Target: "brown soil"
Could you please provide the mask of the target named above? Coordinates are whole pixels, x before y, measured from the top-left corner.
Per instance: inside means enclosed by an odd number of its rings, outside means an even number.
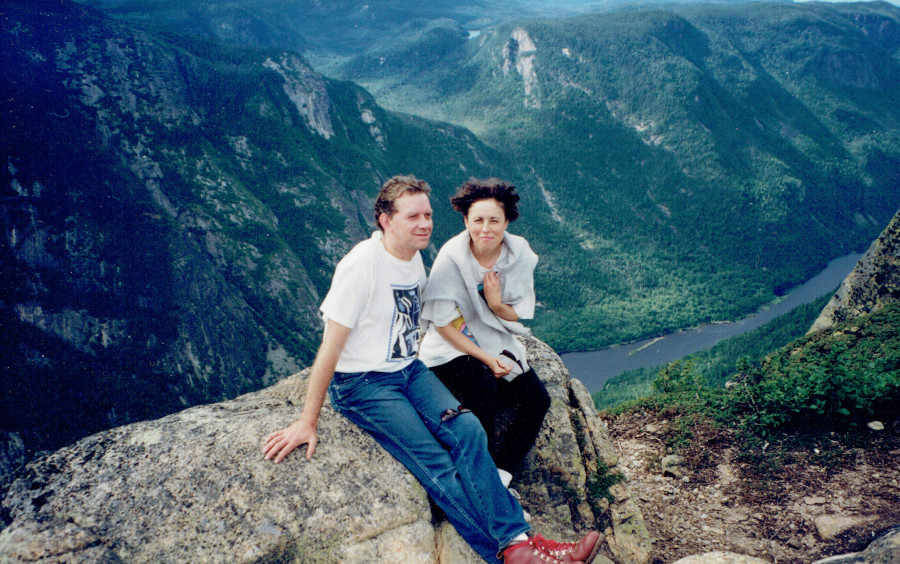
[[[631,490],[640,505],[653,542],[655,563],[671,563],[683,557],[721,550],[758,557],[770,562],[807,564],[832,555],[860,551],[887,528],[900,524],[900,420],[885,423],[885,430],[875,431],[867,428],[843,435],[825,433],[795,441],[795,446],[762,444],[753,449],[740,449],[731,430],[718,429],[703,420],[686,425],[676,414],[635,412],[603,417],[620,452],[620,467],[624,467]],[[660,465],[667,454],[678,454],[685,460],[681,466],[665,473]],[[843,524],[853,524],[840,532]]]

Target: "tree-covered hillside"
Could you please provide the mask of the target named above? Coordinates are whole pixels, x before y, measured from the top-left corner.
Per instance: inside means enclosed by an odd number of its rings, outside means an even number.
[[[530,237],[542,258],[537,281],[541,305],[534,323],[535,333],[561,351],[588,349],[747,313],[823,267],[828,259],[865,247],[900,205],[898,131],[900,100],[900,9],[885,3],[841,4],[732,3],[627,7],[574,17],[533,19],[537,5],[516,11],[514,2],[446,3],[301,2],[285,6],[262,0],[253,4],[258,24],[249,33],[246,15],[227,16],[229,10],[250,10],[229,2],[130,2],[93,0],[120,17],[252,45],[282,45],[284,29],[296,29],[310,60],[331,75],[362,83],[387,107],[467,127],[515,165],[502,173],[519,184],[525,200],[523,220],[513,228]]]
[[[681,365],[690,365],[693,371],[708,385],[715,388],[725,387],[726,381],[739,371],[739,367],[752,363],[757,363],[770,353],[804,336],[832,295],[826,295],[813,302],[802,305],[751,332],[724,340],[708,349],[687,356],[677,361]],[[658,375],[665,370],[665,365],[625,371],[607,380],[599,391],[591,394],[598,409],[611,409],[623,403],[650,395],[653,389],[652,384]]]
[[[784,433],[813,434],[846,430],[874,420],[895,421],[898,412],[900,384],[900,304],[894,302],[876,311],[839,324],[835,327],[796,339],[768,355],[757,364],[747,364],[735,376],[735,385],[728,390],[708,386],[701,373],[689,362],[672,362],[654,379],[652,394],[614,409],[620,411],[643,405],[659,407],[670,404],[673,413],[690,416],[700,411],[755,438],[784,437]]]
[[[778,3],[726,6],[694,5],[651,10],[631,10],[558,20],[528,20],[485,30],[446,55],[434,51],[424,36],[418,46],[389,43],[344,64],[344,75],[369,87],[387,106],[464,124],[489,144],[511,155],[526,179],[528,230],[544,260],[539,271],[539,294],[544,307],[535,322],[536,333],[563,351],[595,347],[745,313],[817,271],[829,258],[866,246],[900,205],[900,9],[883,3],[840,5]],[[420,61],[432,55],[443,59],[422,73]]]
[[[359,86],[318,76],[298,54],[280,49],[252,49],[132,27],[70,2],[14,2],[0,6],[0,82],[2,137],[0,141],[0,233],[0,430],[20,434],[28,448],[53,448],[92,431],[255,390],[310,363],[320,339],[321,324],[317,310],[338,259],[375,228],[371,200],[383,180],[394,173],[414,173],[431,181],[441,201],[470,174],[489,175],[504,167],[502,158],[463,129],[385,111]],[[443,238],[451,234],[450,210],[438,209]]]

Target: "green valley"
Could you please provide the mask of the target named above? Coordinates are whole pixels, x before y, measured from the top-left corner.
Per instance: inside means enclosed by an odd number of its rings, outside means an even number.
[[[426,2],[414,5],[298,2],[289,9],[261,0],[251,16],[236,4],[184,1],[180,12],[167,3],[90,2],[126,19],[255,46],[279,45],[301,49],[322,73],[363,84],[388,109],[466,127],[510,163],[497,171],[521,187],[525,214],[516,228],[531,239],[542,258],[537,283],[542,305],[533,324],[535,334],[562,352],[591,349],[746,314],[813,274],[831,258],[864,248],[900,206],[900,118],[899,9],[886,3],[834,4],[739,3],[607,8],[600,13],[547,17],[548,10],[531,3],[510,11],[511,4]],[[448,171],[434,168],[424,175],[438,182]],[[186,12],[205,24],[185,29]],[[452,227],[436,236],[439,245]]]
[[[436,31],[382,47],[337,69],[341,75],[366,85],[385,106],[466,125],[490,145],[510,155],[528,195],[524,226],[542,257],[538,285],[544,308],[534,322],[535,333],[561,351],[589,349],[716,320],[733,319],[768,301],[822,267],[827,259],[864,247],[898,208],[900,97],[898,9],[884,4],[843,6],[754,4],[727,6],[694,5],[655,10],[631,10],[554,20],[528,20],[483,30],[475,39],[463,40],[447,31],[459,47],[447,53],[430,48]],[[440,60],[423,71],[419,63],[424,56]]]

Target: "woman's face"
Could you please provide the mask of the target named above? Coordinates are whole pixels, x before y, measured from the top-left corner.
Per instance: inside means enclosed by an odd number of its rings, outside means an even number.
[[[492,198],[476,201],[471,205],[465,218],[465,224],[470,236],[474,250],[479,253],[487,253],[495,250],[501,245],[504,233],[509,223],[506,218],[504,210],[497,200]]]

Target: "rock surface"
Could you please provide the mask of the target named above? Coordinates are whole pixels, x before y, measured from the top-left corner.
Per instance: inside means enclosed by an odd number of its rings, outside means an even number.
[[[2,500],[2,516],[7,526],[0,534],[0,560],[7,562],[160,562],[384,562],[465,563],[481,561],[447,523],[433,524],[427,496],[414,478],[369,437],[326,405],[319,422],[320,442],[312,462],[295,452],[278,466],[261,458],[262,439],[271,431],[291,423],[299,414],[307,376],[306,370],[267,389],[221,403],[195,407],[158,420],[141,422],[99,433],[33,461],[18,473]],[[649,535],[627,485],[620,482],[610,489],[612,500],[590,493],[590,479],[605,467],[616,473],[617,454],[583,384],[569,378],[558,357],[545,345],[531,339],[529,361],[545,381],[553,404],[521,478],[514,482],[538,532],[571,541],[581,529],[598,528],[605,533],[604,555],[615,563],[645,563],[651,561]]]
[[[900,300],[900,212],[891,221],[879,237],[871,245],[865,254],[845,280],[814,323],[809,332],[813,332],[832,327],[838,323],[869,313],[876,311],[885,305]]]
[[[673,564],[767,564],[767,560],[729,552],[716,551],[699,555],[695,555],[679,559]]]
[[[900,527],[896,527],[887,532],[861,552],[836,556],[816,561],[812,564],[895,564],[900,563]]]

